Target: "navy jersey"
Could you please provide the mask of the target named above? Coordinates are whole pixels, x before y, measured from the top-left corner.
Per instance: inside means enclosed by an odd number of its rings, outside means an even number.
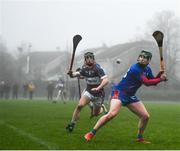
[[[83,65],[81,70],[80,71],[80,75],[84,77],[86,81],[87,85],[86,90],[87,91],[93,95],[95,95],[95,96],[103,92],[103,90],[102,90],[99,92],[92,92],[91,89],[99,86],[103,78],[107,77],[107,75],[106,75],[104,70],[103,69],[99,64],[95,64],[92,68],[90,68],[85,65]]]
[[[152,71],[150,67],[148,66],[144,67],[144,68],[137,63],[133,65],[132,65],[122,79],[116,86],[117,88],[123,92],[128,95],[134,95],[139,87],[143,84],[143,82],[142,77],[144,76],[148,78],[149,79],[153,79],[154,77],[152,73]]]
[[[65,85],[65,84],[63,80],[58,80],[58,83],[57,83],[55,88],[59,90],[63,90]]]

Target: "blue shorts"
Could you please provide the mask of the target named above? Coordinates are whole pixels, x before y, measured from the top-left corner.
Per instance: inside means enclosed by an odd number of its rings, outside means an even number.
[[[137,102],[141,101],[134,95],[130,95],[132,96],[126,94],[126,93],[118,89],[113,89],[113,90],[111,94],[111,99],[119,99],[121,102],[123,106],[125,106],[131,103]]]

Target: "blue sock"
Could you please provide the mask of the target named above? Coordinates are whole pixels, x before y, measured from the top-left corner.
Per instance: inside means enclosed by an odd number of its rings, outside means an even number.
[[[137,138],[139,139],[144,137],[143,136],[142,134],[138,134]]]
[[[96,134],[96,130],[94,128],[91,132],[95,135]]]

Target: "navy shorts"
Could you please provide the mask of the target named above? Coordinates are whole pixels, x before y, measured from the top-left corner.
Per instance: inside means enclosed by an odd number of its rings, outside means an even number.
[[[141,101],[134,95],[131,96],[126,94],[126,93],[118,89],[113,89],[112,93],[111,94],[111,99],[119,99],[124,107],[125,106],[128,104],[136,102],[137,102]]]

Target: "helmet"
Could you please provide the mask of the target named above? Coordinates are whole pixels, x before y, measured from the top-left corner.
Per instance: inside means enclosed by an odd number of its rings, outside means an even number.
[[[85,64],[89,66],[93,66],[95,62],[94,54],[91,52],[86,52],[84,55]],[[87,58],[92,58],[90,60]],[[87,61],[87,59],[88,59],[88,60]]]
[[[142,50],[139,56],[139,57],[142,56],[143,56],[149,60],[151,60],[152,56],[152,53],[144,50]]]
[[[91,52],[86,52],[84,55],[84,59],[86,60],[88,58],[92,58],[94,61],[94,54]]]

